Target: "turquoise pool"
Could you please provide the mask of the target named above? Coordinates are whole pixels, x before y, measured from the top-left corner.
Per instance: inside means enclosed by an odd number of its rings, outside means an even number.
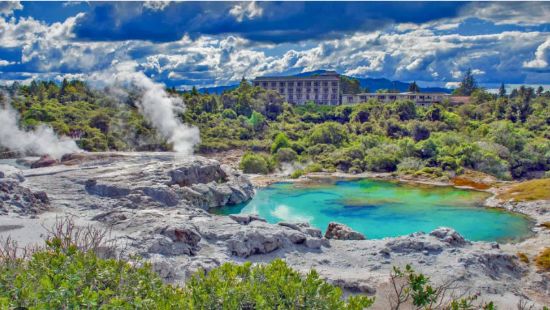
[[[368,239],[375,239],[398,236],[420,231],[428,232],[440,226],[446,226],[454,228],[469,240],[480,241],[513,241],[527,237],[531,232],[531,222],[524,216],[500,210],[481,207],[483,201],[488,197],[488,193],[445,187],[405,184],[401,183],[364,179],[351,181],[345,180],[305,184],[279,183],[257,190],[256,196],[250,201],[241,205],[229,206],[216,210],[217,214],[240,214],[255,213],[272,223],[283,221],[297,222],[306,221],[312,225],[324,230],[331,221],[343,223],[366,235]]]

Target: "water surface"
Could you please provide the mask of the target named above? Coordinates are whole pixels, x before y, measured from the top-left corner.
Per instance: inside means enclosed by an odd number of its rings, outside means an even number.
[[[366,235],[368,239],[375,239],[398,236],[420,231],[428,232],[440,226],[452,227],[468,239],[476,241],[513,241],[527,237],[531,232],[531,223],[527,217],[502,210],[480,207],[489,194],[483,192],[444,187],[409,184],[365,179],[350,181],[338,181],[308,184],[277,183],[257,190],[256,196],[248,202],[240,205],[223,207],[215,212],[219,214],[258,214],[271,223],[286,221],[292,222],[305,221],[324,231],[330,221],[343,223]]]

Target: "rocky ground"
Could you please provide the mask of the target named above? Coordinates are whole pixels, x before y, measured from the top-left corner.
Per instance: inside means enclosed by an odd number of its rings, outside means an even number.
[[[377,240],[362,240],[361,236],[345,227],[334,225],[325,233],[304,223],[288,223],[270,224],[255,216],[220,216],[209,213],[208,209],[247,201],[255,192],[249,178],[230,167],[215,160],[202,157],[183,157],[170,153],[96,153],[66,156],[53,166],[20,170],[0,164],[0,236],[11,235],[24,244],[39,242],[47,226],[53,224],[57,217],[71,215],[79,225],[89,224],[98,225],[111,229],[112,237],[127,255],[136,253],[150,260],[158,273],[169,282],[182,283],[196,270],[213,268],[227,261],[267,262],[277,257],[284,258],[293,268],[306,272],[313,267],[325,278],[352,293],[361,292],[377,296],[376,309],[388,309],[389,276],[392,266],[412,265],[418,270],[430,276],[437,283],[453,282],[457,294],[465,292],[480,295],[483,300],[494,300],[501,309],[514,309],[521,299],[539,306],[550,304],[549,274],[535,270],[532,264],[521,263],[515,254],[520,251],[533,258],[544,246],[550,246],[550,231],[536,225],[534,237],[516,244],[503,244],[468,241],[452,230],[442,228],[429,233],[418,233],[407,236]],[[489,203],[527,214],[540,223],[549,220],[550,202],[508,203],[489,201]]]

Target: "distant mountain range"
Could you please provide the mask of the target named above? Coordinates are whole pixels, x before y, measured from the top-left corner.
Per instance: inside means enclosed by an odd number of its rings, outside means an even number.
[[[359,80],[360,85],[363,89],[367,88],[371,92],[375,92],[380,89],[387,89],[398,90],[401,92],[406,92],[408,89],[409,83],[398,81],[392,81],[388,79],[382,78],[360,78],[348,76],[348,77],[353,78]],[[221,86],[204,88],[200,88],[199,91],[203,93],[220,94],[225,91],[233,89],[238,87],[238,83],[233,85]],[[451,89],[440,87],[422,87],[422,85],[419,85],[422,92],[437,92],[450,93],[453,91]],[[306,72],[294,75],[295,76],[305,77],[320,74],[326,72],[326,70],[315,70],[317,71]]]

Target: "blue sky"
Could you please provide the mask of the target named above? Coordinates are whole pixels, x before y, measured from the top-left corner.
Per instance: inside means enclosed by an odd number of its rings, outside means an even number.
[[[86,78],[95,73],[107,70],[117,63],[130,61],[135,63],[137,68],[155,80],[178,88],[201,87],[232,84],[243,76],[291,74],[321,69],[328,69],[359,77],[381,77],[404,81],[418,80],[425,85],[455,86],[465,69],[471,68],[479,81],[486,86],[503,82],[511,84],[550,84],[550,2],[544,2],[220,2],[0,2],[0,83],[27,82],[33,79]]]

